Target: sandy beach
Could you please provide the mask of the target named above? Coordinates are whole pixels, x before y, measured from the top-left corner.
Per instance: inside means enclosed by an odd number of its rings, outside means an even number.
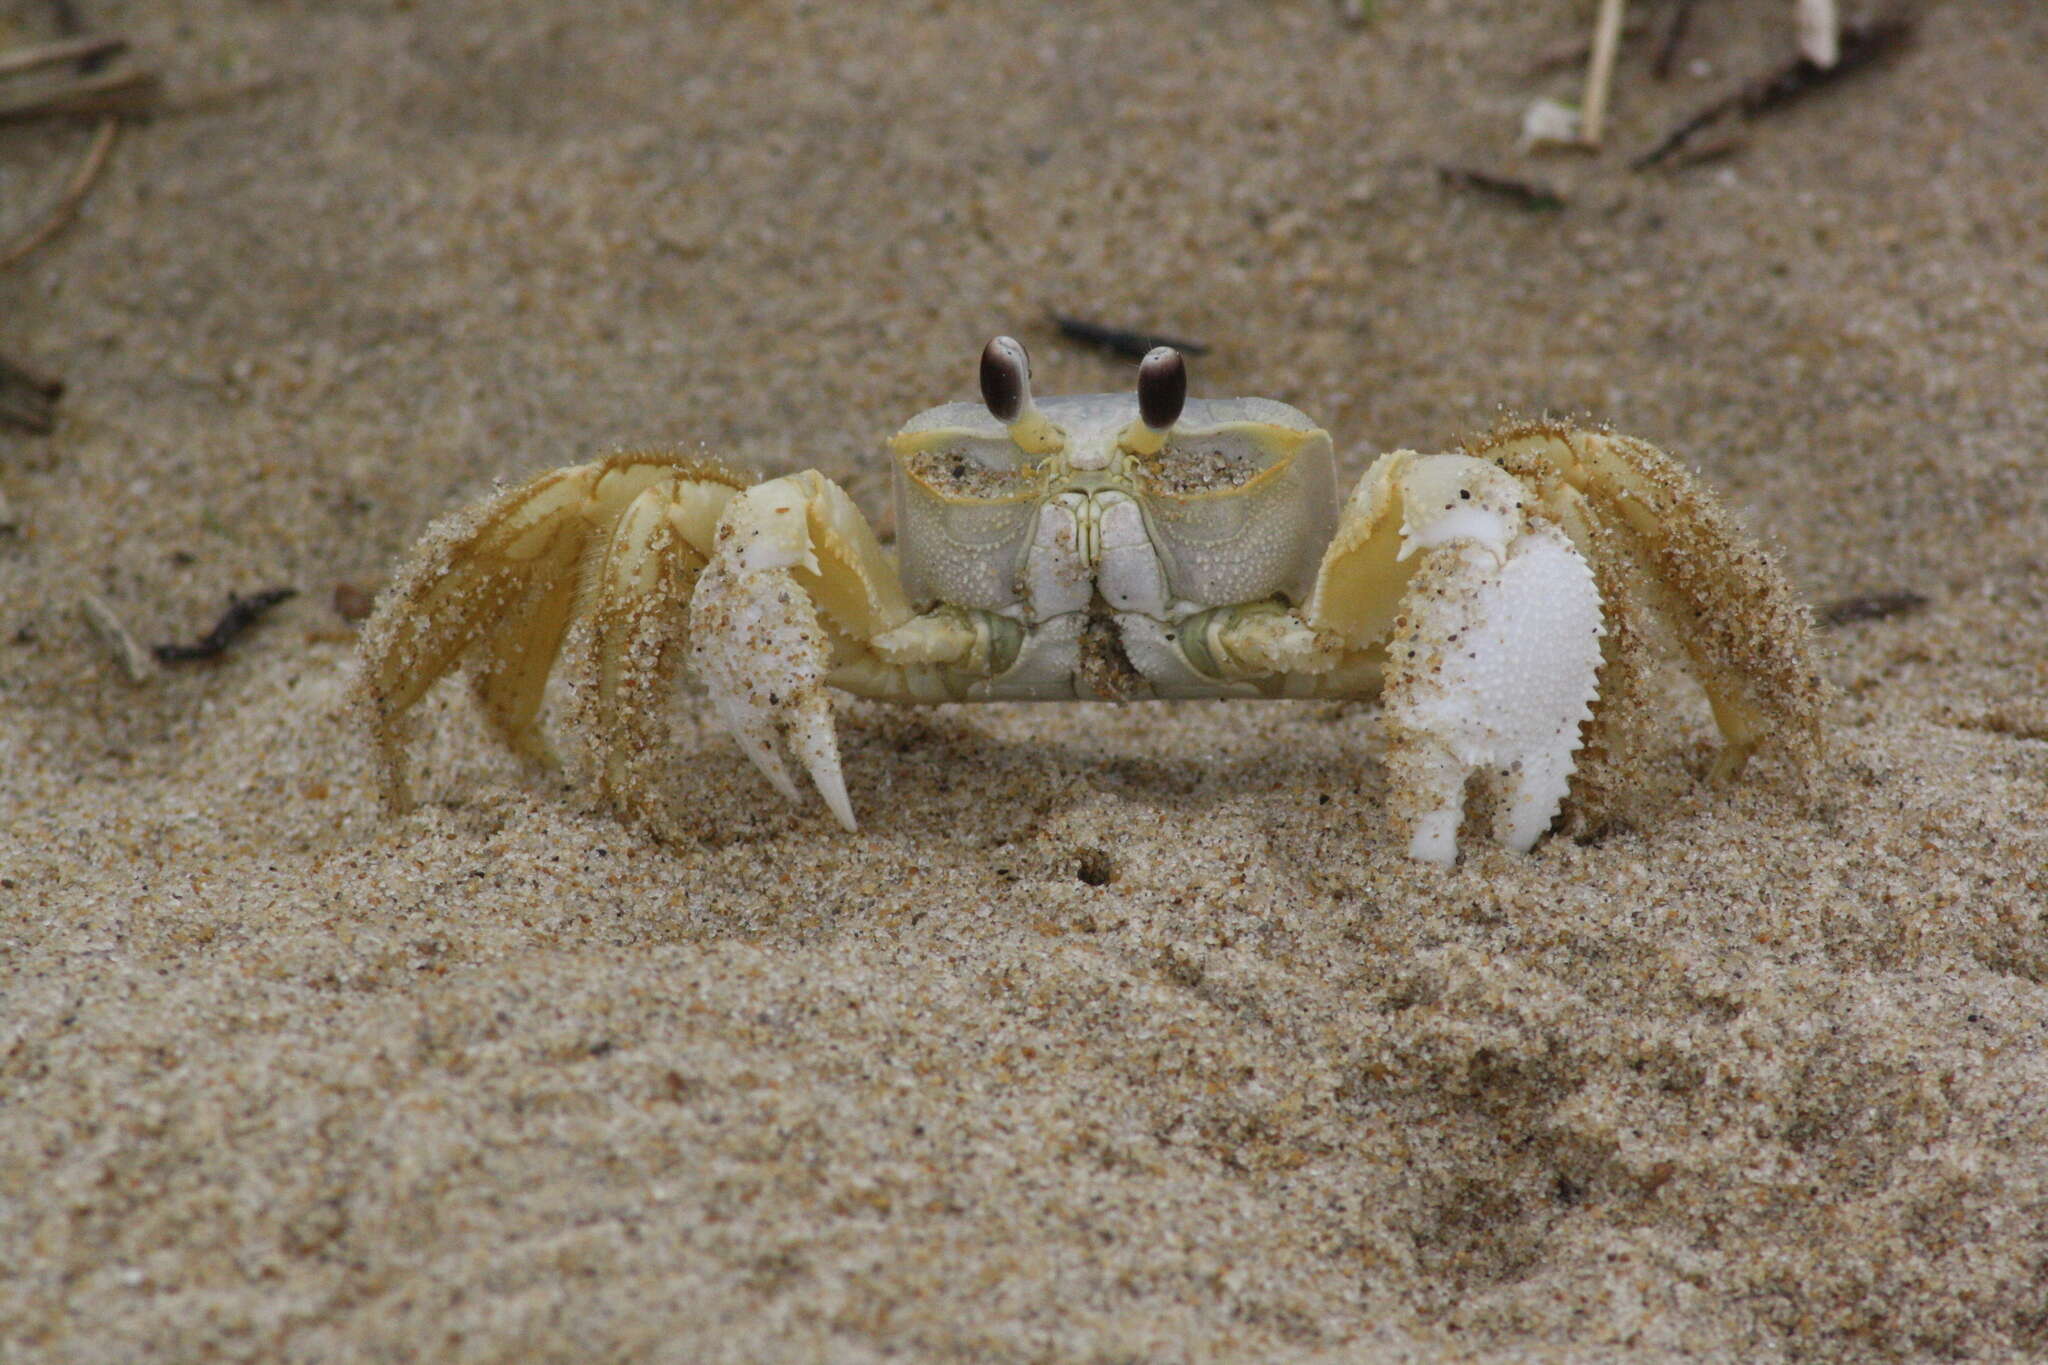
[[[1789,3],[1699,4],[1668,80],[1650,71],[1672,7],[1638,3],[1598,155],[1518,151],[1530,101],[1577,98],[1581,68],[1541,57],[1587,32],[1591,4],[1381,0],[1360,23],[1324,0],[975,4],[90,2],[80,12],[164,80],[156,113],[127,121],[75,224],[0,277],[0,352],[66,381],[54,431],[0,430],[0,1058],[0,1358],[9,1361],[2021,1361],[2048,1358],[2048,227],[2048,8],[2026,0],[1907,2],[1904,51],[1653,170],[1630,165],[1691,112],[1792,58]],[[614,819],[562,725],[563,769],[529,770],[497,747],[457,684],[422,705],[412,814],[381,813],[351,689],[357,617],[428,523],[506,481],[629,446],[698,449],[764,475],[817,467],[884,518],[887,435],[926,405],[975,397],[975,356],[1000,331],[1029,344],[1042,393],[1124,389],[1131,363],[1059,335],[1047,310],[1203,341],[1193,392],[1282,398],[1330,430],[1345,489],[1383,449],[1441,450],[1515,412],[1612,422],[1694,467],[1820,613],[1831,748],[1810,782],[1767,748],[1734,787],[1709,785],[1713,723],[1682,672],[1614,826],[1516,855],[1472,837],[1454,870],[1405,860],[1368,703],[839,707],[858,836],[776,795],[689,697],[675,708],[667,840]],[[91,122],[0,123],[0,242],[31,229],[89,147]],[[234,594],[296,590],[216,658],[127,677],[79,606],[94,597],[144,645],[198,640]],[[49,8],[0,7],[0,50],[56,36]],[[1489,190],[1444,168],[1534,183],[1557,203]]]

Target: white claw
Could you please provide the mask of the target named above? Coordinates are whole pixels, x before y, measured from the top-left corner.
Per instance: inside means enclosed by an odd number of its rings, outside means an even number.
[[[829,698],[823,687],[831,647],[810,597],[788,569],[811,559],[801,509],[776,480],[735,498],[724,516],[718,549],[697,581],[690,608],[692,671],[708,690],[716,715],[748,757],[777,790],[792,801],[802,799],[775,743],[780,729],[840,824],[850,831],[856,828],[838,759]]]
[[[842,827],[849,832],[856,832],[857,825],[843,779],[829,699],[821,692],[805,696],[787,718],[787,735],[792,750],[803,764],[817,789]]]
[[[1585,720],[1596,694],[1602,629],[1598,591],[1590,570],[1561,532],[1544,523],[1524,532],[1497,565],[1492,545],[1463,539],[1431,549],[1404,605],[1407,623],[1393,635],[1384,693],[1397,812],[1409,826],[1411,858],[1446,864],[1454,861],[1467,774],[1483,765],[1501,773],[1494,837],[1512,850],[1527,851],[1550,825],[1566,794]],[[1455,507],[1431,525],[1457,524],[1464,509]]]
[[[801,801],[801,794],[790,775],[774,742],[772,725],[762,724],[745,729],[746,714],[719,704],[714,698],[715,709],[742,751],[782,796],[793,802]]]

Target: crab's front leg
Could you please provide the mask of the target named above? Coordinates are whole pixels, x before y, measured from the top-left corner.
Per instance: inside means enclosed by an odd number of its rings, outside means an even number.
[[[485,714],[509,747],[536,760],[550,757],[538,724],[544,691],[566,643],[576,640],[579,719],[610,803],[659,823],[659,790],[648,774],[666,753],[665,706],[681,674],[696,671],[740,744],[786,795],[796,795],[773,741],[783,731],[842,824],[853,827],[822,684],[849,670],[867,682],[867,693],[915,701],[951,678],[925,658],[974,660],[941,630],[917,630],[892,563],[845,492],[813,471],[753,486],[713,463],[677,454],[632,452],[540,474],[432,527],[363,631],[358,689],[378,757],[378,783],[393,810],[410,805],[405,760],[407,715],[435,683],[470,659]],[[908,621],[918,656],[904,667],[874,641]]]
[[[710,560],[696,584],[688,612],[692,672],[707,689],[718,716],[750,759],[785,797],[799,797],[775,744],[778,733],[785,739],[844,829],[857,827],[841,773],[827,684],[836,664],[871,656],[874,638],[910,620],[912,613],[896,574],[868,524],[842,489],[813,470],[760,484],[731,498],[719,523]]]
[[[1564,798],[1598,683],[1602,607],[1590,568],[1558,528],[1525,515],[1526,491],[1518,481],[1481,459],[1396,452],[1370,470],[1345,513],[1303,617],[1311,630],[1357,649],[1383,640],[1382,690],[1393,810],[1407,831],[1410,857],[1447,864],[1455,861],[1467,779],[1474,771],[1491,770],[1498,782],[1494,838],[1523,852],[1547,829]]]

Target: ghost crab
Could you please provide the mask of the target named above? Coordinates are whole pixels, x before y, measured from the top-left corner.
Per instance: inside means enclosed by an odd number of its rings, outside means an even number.
[[[485,715],[513,750],[547,760],[537,721],[546,680],[574,624],[584,662],[581,708],[605,794],[617,808],[652,816],[657,800],[643,764],[660,750],[662,709],[687,671],[748,757],[785,797],[799,798],[775,742],[783,737],[842,826],[856,828],[839,764],[828,687],[889,702],[1183,698],[1378,698],[1383,707],[1393,808],[1412,858],[1454,862],[1468,776],[1488,774],[1498,842],[1527,851],[1554,820],[1582,754],[1587,801],[1613,773],[1612,719],[1640,700],[1644,643],[1660,619],[1681,644],[1726,741],[1714,773],[1731,778],[1768,736],[1803,760],[1817,752],[1822,692],[1810,659],[1807,614],[1774,566],[1684,470],[1652,446],[1620,435],[1549,423],[1510,424],[1450,455],[1382,455],[1340,506],[1330,437],[1297,409],[1266,399],[1189,400],[1183,358],[1163,347],[1143,359],[1133,393],[1034,399],[1024,347],[999,336],[981,357],[982,404],[948,403],[915,417],[891,440],[898,540],[893,558],[844,491],[814,470],[753,484],[711,461],[675,454],[626,454],[542,474],[432,528],[363,632],[361,681],[389,805],[406,807],[403,715],[465,656]]]

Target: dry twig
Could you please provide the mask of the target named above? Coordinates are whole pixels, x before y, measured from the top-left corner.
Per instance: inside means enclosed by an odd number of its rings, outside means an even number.
[[[168,664],[207,660],[218,657],[239,637],[250,629],[274,606],[296,595],[296,588],[282,587],[262,591],[245,598],[230,593],[228,605],[213,627],[196,642],[189,644],[167,643],[154,646],[152,651],[157,662]]]
[[[1645,170],[1675,155],[1698,131],[1731,115],[1749,120],[1785,107],[1818,89],[1830,87],[1848,76],[1875,65],[1904,49],[1914,27],[1909,19],[1893,18],[1866,25],[1852,25],[1841,30],[1838,59],[1833,66],[1823,66],[1805,55],[1705,107],[1682,122],[1657,145],[1631,163],[1631,169]]]
[[[157,104],[160,94],[160,79],[154,71],[136,70],[90,74],[0,99],[0,123],[51,117],[87,117],[96,115],[145,113]]]
[[[84,619],[130,682],[139,684],[147,682],[156,675],[157,667],[149,652],[142,647],[111,607],[101,598],[89,594],[80,599],[79,608]]]
[[[1652,74],[1660,80],[1668,78],[1674,68],[1678,51],[1689,26],[1694,0],[1677,0],[1652,65]]]
[[[1824,70],[1834,67],[1839,59],[1842,33],[1835,0],[1795,0],[1795,18],[1799,50],[1806,59]]]
[[[1624,16],[1624,0],[1600,0],[1591,47],[1591,55],[1581,112],[1580,141],[1588,147],[1597,147],[1601,140]]]
[[[143,111],[155,103],[160,85],[154,71],[102,73],[101,68],[129,46],[123,37],[82,35],[79,16],[68,0],[52,0],[62,39],[0,52],[0,79],[69,65],[74,74],[54,82],[28,82],[28,90],[0,96],[0,123],[46,117],[97,117],[98,124],[83,156],[46,214],[13,242],[0,243],[0,271],[21,262],[68,227],[106,165],[119,130],[119,114]],[[42,434],[54,429],[55,403],[64,386],[0,356],[0,419]],[[102,604],[85,608],[99,630],[112,617]],[[125,664],[132,678],[137,670]]]
[[[0,77],[18,74],[48,66],[76,62],[81,64],[101,61],[127,50],[127,41],[119,36],[68,38],[54,42],[28,45],[0,52]]]
[[[101,121],[85,157],[42,222],[14,243],[0,249],[0,271],[24,259],[60,232],[68,225],[103,168],[118,133],[119,119],[109,115]]]

